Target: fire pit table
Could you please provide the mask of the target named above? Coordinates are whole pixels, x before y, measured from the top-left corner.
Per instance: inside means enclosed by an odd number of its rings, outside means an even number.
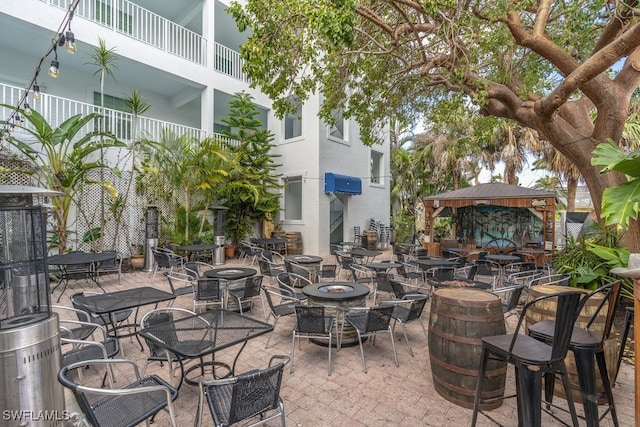
[[[337,282],[328,282],[311,284],[302,288],[302,292],[308,297],[308,304],[313,305],[322,305],[336,308],[340,310],[347,310],[352,307],[362,307],[366,306],[366,297],[370,294],[370,289],[365,285],[352,282]],[[357,332],[349,325],[345,323],[341,340],[341,346],[358,345]],[[343,327],[341,316],[336,316],[336,321],[339,329]],[[320,341],[314,341],[315,344],[326,345],[326,342]],[[337,339],[334,335],[332,345],[336,344]]]

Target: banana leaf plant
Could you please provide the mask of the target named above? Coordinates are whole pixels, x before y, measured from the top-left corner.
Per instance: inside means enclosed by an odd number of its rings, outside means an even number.
[[[22,140],[17,137],[18,129],[5,140],[33,163],[33,169],[17,169],[1,168],[0,173],[19,172],[30,174],[41,187],[60,192],[61,196],[52,197],[53,212],[58,240],[59,253],[64,253],[67,249],[67,239],[69,215],[79,192],[83,186],[94,184],[104,188],[111,197],[116,197],[116,190],[110,182],[97,180],[90,178],[90,172],[104,168],[110,169],[119,177],[120,171],[116,168],[111,168],[99,159],[100,150],[104,148],[117,147],[127,147],[124,143],[118,140],[111,133],[94,130],[94,124],[101,115],[95,113],[74,115],[54,128],[49,124],[43,116],[34,110],[28,115],[20,109],[21,114],[28,122],[16,128],[27,133],[28,137]],[[13,108],[10,104],[3,107]]]

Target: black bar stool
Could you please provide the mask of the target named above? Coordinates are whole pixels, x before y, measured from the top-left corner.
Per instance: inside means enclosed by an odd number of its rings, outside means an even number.
[[[628,337],[630,327],[633,322],[634,318],[634,308],[634,306],[626,307],[624,326],[623,332],[621,336],[620,350],[618,355],[616,373],[616,378],[619,371],[622,359],[624,355],[625,348]]]

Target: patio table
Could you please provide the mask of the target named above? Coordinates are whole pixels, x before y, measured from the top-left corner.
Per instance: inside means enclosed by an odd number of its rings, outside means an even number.
[[[181,369],[180,389],[183,381],[195,386],[198,382],[186,376],[195,369],[200,368],[200,374],[205,375],[205,366],[218,366],[226,368],[229,375],[234,375],[237,361],[248,341],[272,331],[274,325],[231,311],[217,309],[206,311],[200,314],[172,320],[147,326],[140,331],[140,335],[173,353],[178,357]],[[215,352],[231,347],[238,344],[242,344],[235,357],[231,366],[215,361]],[[183,359],[200,359],[200,363],[185,370]],[[168,337],[172,334],[165,334],[167,329],[175,330],[176,336],[169,341]],[[206,363],[203,358],[208,355],[212,355],[212,361]]]
[[[193,244],[176,246],[176,249],[185,252],[188,260],[191,260],[194,254],[195,253],[211,251],[212,257],[212,264],[216,263],[215,262],[215,250],[220,247],[220,245],[212,244],[207,244],[201,243],[203,244]]]
[[[118,329],[133,327],[137,330],[138,324],[137,319],[139,308],[146,305],[157,304],[161,302],[168,301],[175,299],[175,295],[149,286],[145,286],[136,288],[87,296],[83,295],[77,295],[74,300],[78,307],[90,313],[98,315],[108,315],[111,325],[111,336],[117,338],[135,335],[142,349],[143,347],[137,336],[136,332],[123,335],[118,335]],[[124,324],[118,324],[115,315],[118,311],[135,308],[134,323]]]
[[[56,302],[59,302],[62,295],[68,286],[69,276],[74,273],[72,266],[80,266],[85,264],[89,265],[89,269],[85,272],[88,279],[92,280],[104,293],[105,291],[100,284],[97,277],[96,271],[100,264],[105,261],[116,258],[116,254],[112,252],[72,252],[59,255],[54,255],[47,258],[47,263],[58,267],[61,274],[60,282],[51,290],[51,294],[62,284],[61,292]]]

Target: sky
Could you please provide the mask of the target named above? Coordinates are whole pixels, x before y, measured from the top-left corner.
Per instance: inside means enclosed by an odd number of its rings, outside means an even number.
[[[531,170],[532,166],[533,158],[529,157],[527,166],[526,164],[523,172],[518,174],[519,184],[524,187],[533,187],[537,180],[551,174],[549,171],[543,170]],[[486,169],[482,170],[479,176],[479,181],[482,183],[486,183],[490,182],[491,176],[499,174],[504,176],[504,164],[501,162],[497,164],[493,173]]]

